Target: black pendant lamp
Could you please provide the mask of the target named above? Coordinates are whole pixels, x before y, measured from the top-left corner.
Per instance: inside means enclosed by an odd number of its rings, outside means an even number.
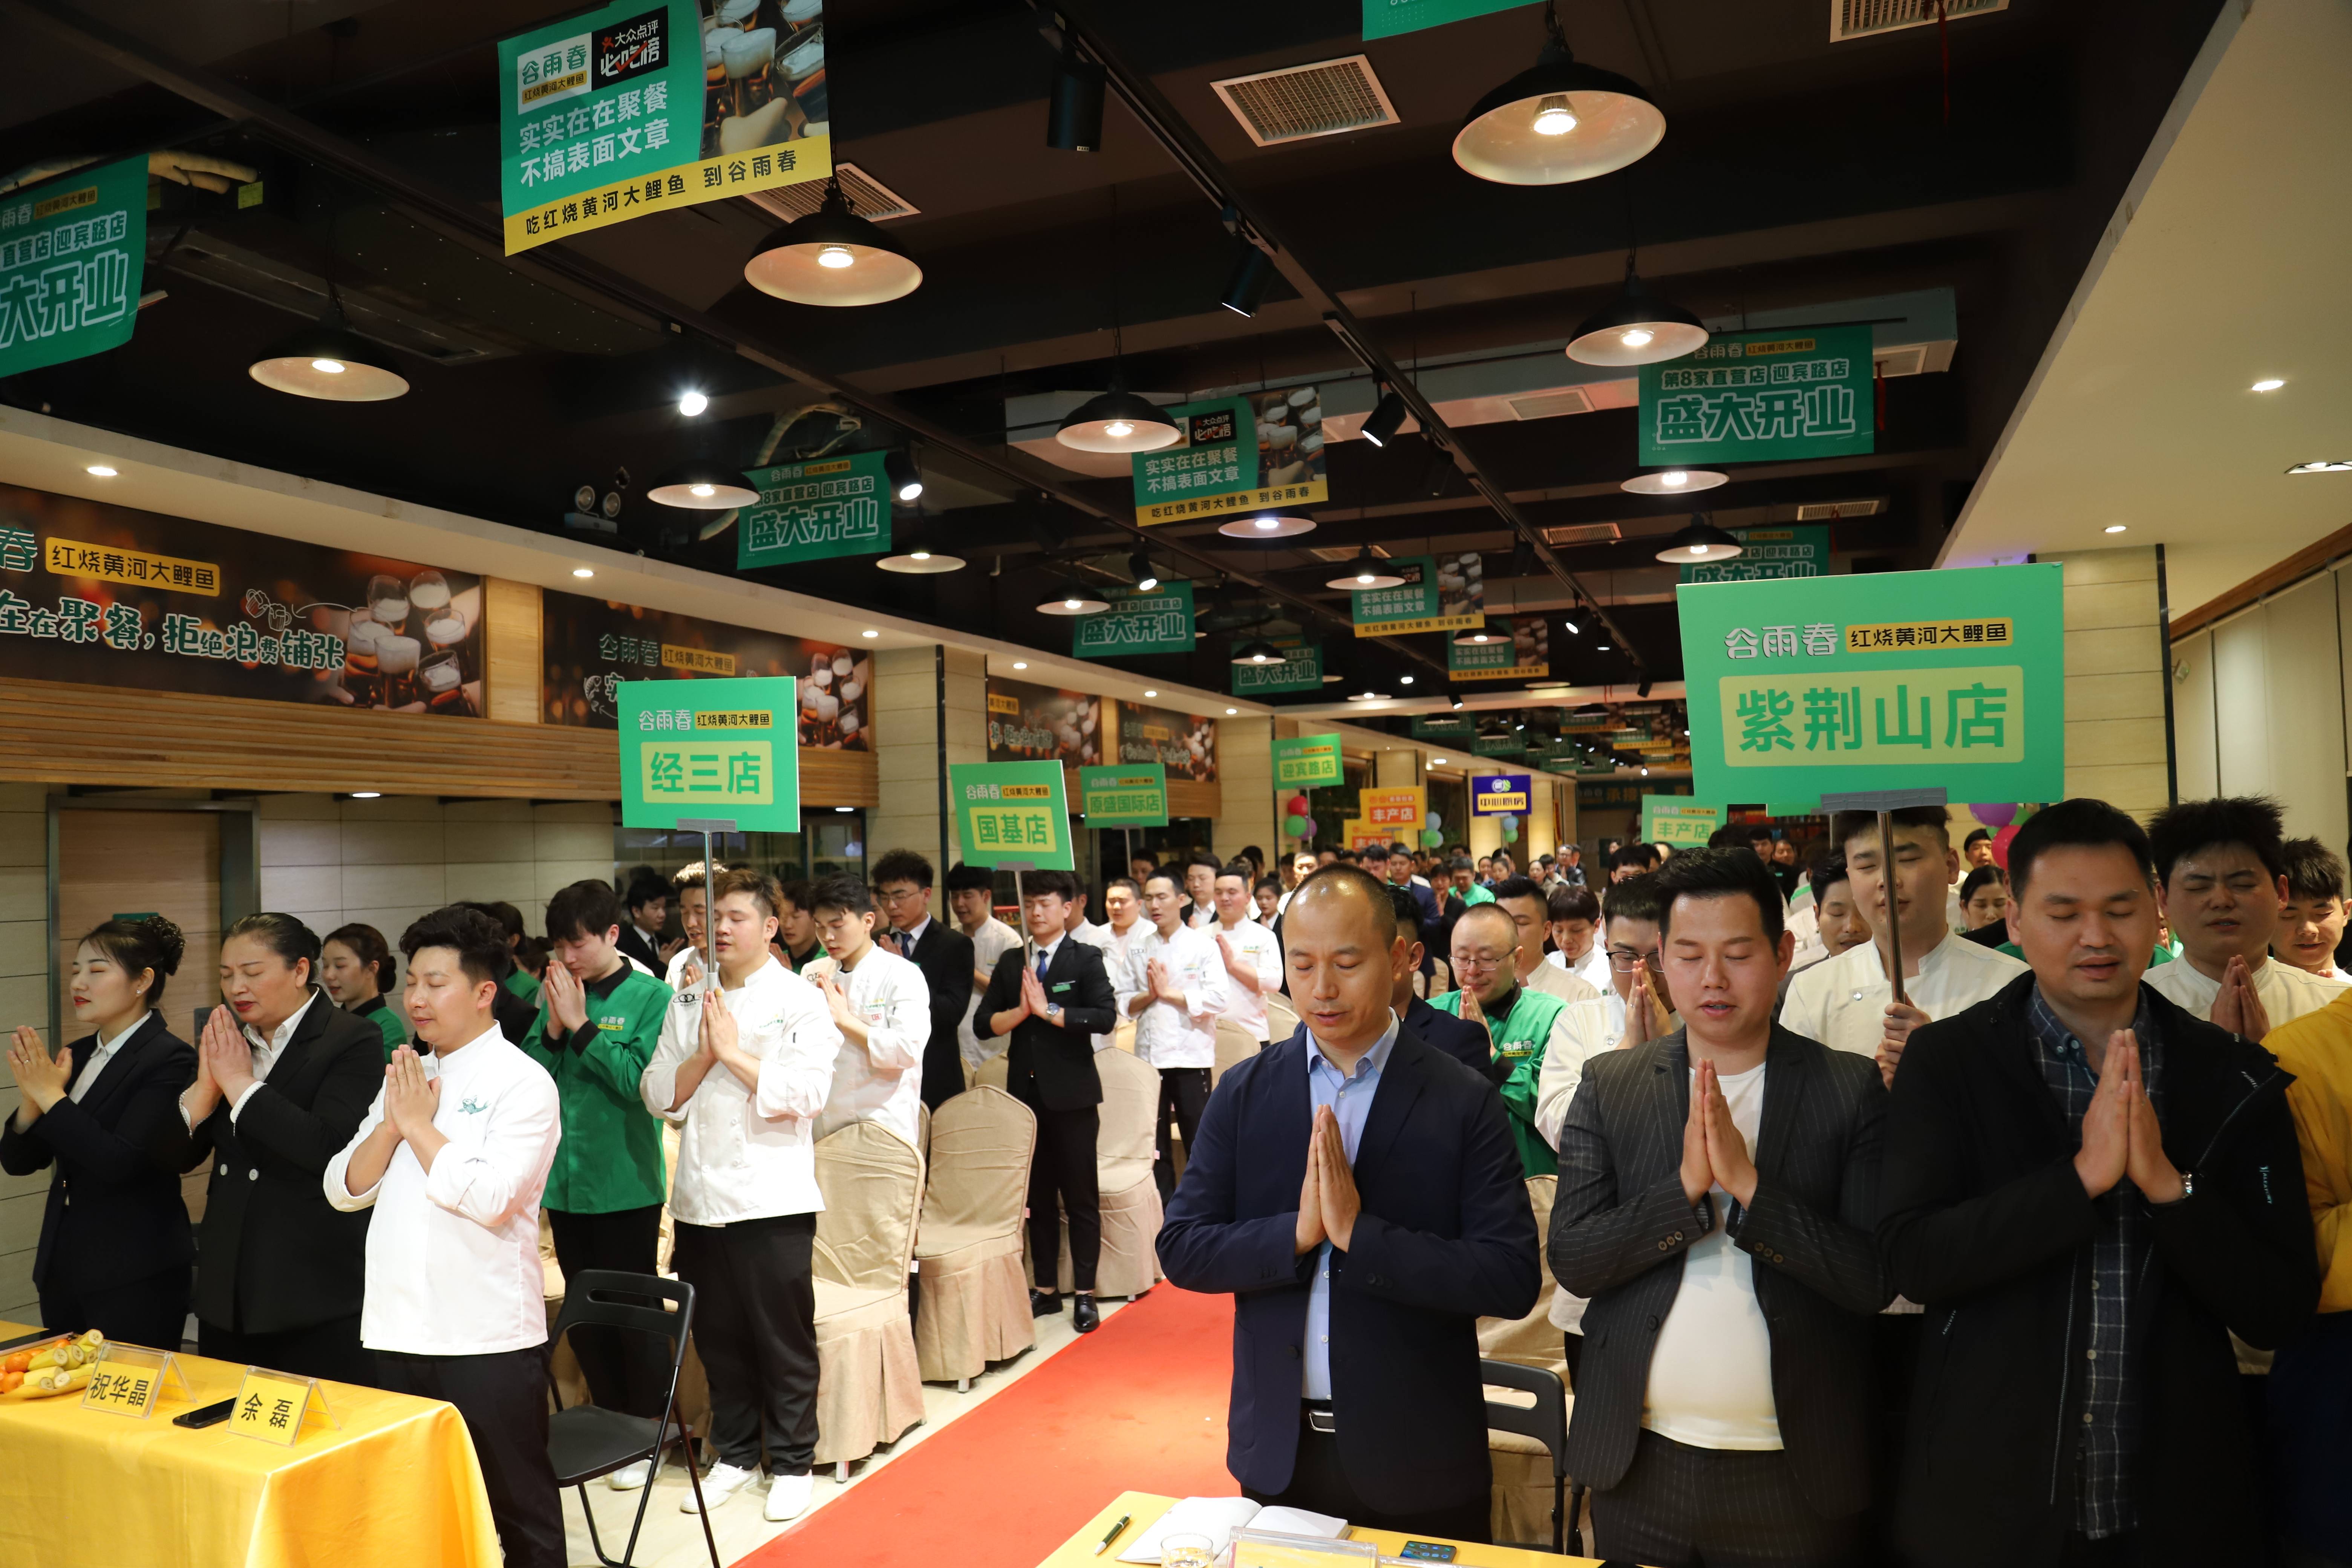
[[[1745,552],[1742,544],[1734,535],[1711,524],[1703,515],[1694,517],[1690,523],[1674,535],[1665,547],[1656,552],[1656,560],[1670,564],[1710,564],[1735,559]]]
[[[1491,630],[1483,620],[1478,626],[1459,629],[1453,639],[1455,645],[1465,647],[1482,647],[1504,639],[1507,634]]]
[[[744,508],[759,503],[760,492],[743,472],[709,455],[699,455],[677,463],[657,476],[646,492],[649,500],[673,508],[712,510]]]
[[[1567,356],[1580,363],[1602,366],[1637,366],[1683,357],[1706,343],[1710,334],[1698,317],[1682,307],[1652,295],[1639,279],[1633,256],[1628,254],[1625,283],[1619,298],[1583,322],[1567,346]]]
[[[1259,638],[1241,645],[1234,650],[1230,662],[1238,666],[1268,667],[1287,663],[1287,657],[1271,642]]]
[[[1123,369],[1114,369],[1111,388],[1087,400],[1061,421],[1055,437],[1063,445],[1083,451],[1119,454],[1155,450],[1174,444],[1182,434],[1172,419],[1154,404],[1125,389]]]
[[[264,386],[294,395],[325,401],[355,402],[382,401],[398,397],[411,390],[408,381],[390,367],[389,353],[352,331],[331,283],[328,308],[320,319],[264,351],[247,368],[251,377]]]
[[[1594,178],[1630,165],[1656,147],[1665,132],[1665,118],[1644,89],[1628,78],[1575,61],[1559,21],[1555,4],[1546,5],[1548,41],[1536,65],[1489,92],[1473,107],[1453,143],[1453,158],[1466,173],[1495,183],[1522,185],[1556,184]]]
[[[1327,586],[1333,589],[1363,592],[1400,586],[1405,580],[1387,562],[1372,553],[1368,544],[1342,568],[1341,574],[1328,581]]]
[[[819,209],[771,233],[743,267],[746,281],[768,295],[798,303],[832,307],[863,306],[897,300],[913,292],[923,281],[922,270],[896,238],[853,211],[836,176],[829,179]]]

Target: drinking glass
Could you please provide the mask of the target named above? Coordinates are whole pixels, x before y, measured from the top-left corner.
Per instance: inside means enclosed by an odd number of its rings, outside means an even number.
[[[1213,1568],[1213,1544],[1206,1535],[1181,1534],[1164,1537],[1161,1543],[1161,1562],[1164,1568]]]
[[[370,579],[364,597],[372,619],[394,633],[403,632],[410,609],[408,586],[396,577],[378,574]]]

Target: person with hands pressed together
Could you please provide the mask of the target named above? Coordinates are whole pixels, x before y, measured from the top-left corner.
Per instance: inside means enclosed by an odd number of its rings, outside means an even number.
[[[1895,1286],[1927,1311],[1895,1517],[1895,1545],[1905,1563],[2126,1564],[2163,1568],[2259,1550],[2263,1482],[2229,1336],[2273,1348],[2304,1325],[2316,1295],[2314,1247],[2284,1074],[2263,1050],[2177,1005],[2143,976],[2157,936],[2156,867],[2146,833],[2105,802],[2076,799],[2046,807],[2024,824],[2010,847],[2011,926],[2032,970],[1988,1001],[1914,1035],[1889,1103],[1879,1241]]]
[[[1454,925],[1450,960],[1459,989],[1431,999],[1431,1007],[1484,1027],[1493,1052],[1485,1075],[1496,1085],[1511,1117],[1511,1130],[1528,1175],[1550,1174],[1557,1169],[1552,1148],[1534,1129],[1537,1089],[1549,1044],[1558,1038],[1560,1016],[1569,1004],[1559,996],[1522,984],[1518,972],[1519,930],[1507,909],[1498,900],[1469,908]],[[1560,979],[1581,984],[1562,973]]]
[[[782,895],[772,878],[735,868],[717,877],[708,921],[719,960],[717,984],[676,996],[639,1089],[648,1110],[681,1126],[679,1157],[672,1191],[673,1268],[698,1290],[696,1341],[708,1373],[712,1404],[709,1436],[720,1460],[701,1483],[704,1502],[717,1508],[757,1477],[764,1447],[773,1475],[763,1516],[786,1521],[805,1510],[811,1497],[818,1369],[812,1266],[816,1214],[824,1207],[815,1175],[814,1127],[829,1097],[843,1037],[822,994],[771,954]],[[696,1510],[690,1491],[680,1509]]]
[[[2316,838],[2287,840],[2282,849],[2288,890],[2271,944],[2272,956],[2325,980],[2352,985],[2352,974],[2336,964],[2335,954],[2344,937],[2348,914],[2345,900],[2346,872],[2344,860]]]
[[[924,1097],[926,1052],[935,1026],[934,993],[916,963],[879,945],[874,935],[879,914],[866,886],[856,878],[835,874],[815,881],[811,891],[812,912],[827,955],[804,968],[802,976],[818,987],[842,1039],[825,1106],[816,1123],[817,1138],[859,1120],[873,1120],[887,1127],[912,1147],[919,1147],[919,1119]],[[959,958],[955,965],[960,972],[970,961]]]
[[[1514,959],[1517,984],[1528,989],[1557,996],[1566,1003],[1599,998],[1601,987],[1566,967],[1547,963],[1544,950],[1549,929],[1549,901],[1542,889],[1529,878],[1515,876],[1499,882],[1494,889],[1496,904],[1510,916],[1516,928],[1517,945]]]
[[[1282,981],[1280,945],[1273,932],[1251,919],[1250,880],[1246,863],[1234,863],[1219,870],[1212,890],[1219,920],[1210,931],[1229,984],[1230,1005],[1227,1015],[1263,1045],[1270,1039],[1266,995],[1279,991]]]
[[[980,1005],[974,1027],[985,1037],[1007,1037],[1007,1089],[1036,1116],[1037,1139],[1027,1194],[1033,1316],[1059,1311],[1057,1271],[1064,1217],[1066,1214],[1074,1292],[1073,1324],[1080,1333],[1091,1332],[1100,1322],[1094,1295],[1101,1247],[1097,1152],[1102,1089],[1094,1059],[1097,1037],[1107,1037],[1116,1021],[1118,998],[1101,951],[1068,934],[1066,921],[1076,880],[1067,871],[1044,870],[1025,875],[1024,914],[1031,942],[1001,954]],[[1174,896],[1173,883],[1162,874],[1154,883]]]
[[[1491,1476],[1476,1336],[1478,1317],[1522,1317],[1538,1296],[1537,1240],[1524,1178],[1501,1104],[1484,1078],[1428,1045],[1399,1022],[1391,1000],[1410,968],[1410,941],[1386,888],[1360,869],[1337,864],[1307,878],[1286,910],[1286,966],[1301,1032],[1232,1068],[1212,1099],[1157,1246],[1169,1279],[1181,1289],[1234,1296],[1234,1377],[1227,1465],[1245,1494],[1260,1501],[1337,1515],[1360,1526],[1476,1542],[1488,1540]]]
[[[1486,1077],[1494,1060],[1494,1051],[1484,1018],[1466,1018],[1434,1007],[1415,992],[1423,960],[1423,945],[1417,935],[1421,907],[1407,889],[1390,883],[1389,891],[1401,931],[1407,935],[1407,965],[1398,975],[1391,1001],[1395,1015],[1413,1036]]]
[[[1833,1563],[1851,1554],[1868,1493],[1866,1320],[1889,1296],[1872,1237],[1884,1089],[1871,1063],[1774,1026],[1775,991],[1792,952],[1778,886],[1762,861],[1743,847],[1678,851],[1655,876],[1664,973],[1685,1025],[1674,1034],[1589,1059],[1562,1127],[1549,1258],[1562,1289],[1589,1298],[1567,1465],[1591,1487],[1599,1553],[1667,1568],[1703,1563]]]
[[[2150,968],[2145,984],[2183,1009],[2249,1041],[2259,1041],[2273,1029],[2326,1006],[2347,987],[2269,955],[2289,893],[2280,807],[2264,797],[2227,797],[2175,804],[2152,818],[2147,830],[2163,914],[2181,944],[2180,962]]]
[[[561,1568],[568,1561],[560,1499],[548,1450],[548,1346],[537,1213],[563,1132],[563,1098],[543,1066],[502,1035],[494,1015],[506,942],[497,923],[476,911],[451,906],[410,925],[400,944],[408,964],[404,1006],[430,1062],[404,1045],[381,1071],[379,1094],[350,1142],[326,1164],[322,1194],[339,1212],[369,1213],[362,1334],[387,1389],[456,1405],[473,1443],[506,1563],[517,1568]],[[549,988],[563,985],[571,972],[563,961],[549,964]],[[613,901],[608,884],[589,883]]]
[[[1232,989],[1222,954],[1206,931],[1185,923],[1188,899],[1173,872],[1155,872],[1144,884],[1144,904],[1150,926],[1129,937],[1124,972],[1112,976],[1119,1013],[1136,1018],[1135,1056],[1160,1072],[1162,1091],[1154,1121],[1156,1148],[1155,1179],[1164,1200],[1174,1189],[1174,1164],[1167,1131],[1172,1117],[1188,1152],[1209,1093],[1215,1058],[1214,1023],[1228,1008]],[[1202,888],[1203,895],[1213,894],[1213,882]]]

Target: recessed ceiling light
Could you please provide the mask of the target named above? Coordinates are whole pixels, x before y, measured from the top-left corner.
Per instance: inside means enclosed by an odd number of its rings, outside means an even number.
[[[594,574],[593,569],[583,567],[574,567],[572,572],[572,575],[577,579],[591,579]]]
[[[1410,674],[1398,677],[1400,684],[1410,685],[1414,683],[1415,678]]]
[[[1023,670],[1028,668],[1026,661],[1014,661],[1012,668],[1016,670]]]
[[[110,465],[101,463],[89,465],[86,468],[86,472],[95,477],[105,478],[116,477],[119,471]]]
[[[350,799],[373,799],[381,797],[381,792],[370,791],[355,791],[351,794]]]
[[[1159,692],[1155,689],[1147,689],[1143,693],[1143,696],[1148,699],[1155,699],[1159,696]],[[1017,665],[1016,668],[1024,668]]]
[[[2108,534],[2116,534],[2126,531],[2127,525],[2120,524],[2111,524],[2105,527],[2104,531]]]
[[[2281,378],[2265,378],[2252,384],[2251,390],[2257,393],[2267,393],[2281,389],[2286,383]]]
[[[1238,711],[1237,708],[1230,707],[1225,709],[1225,712],[1228,716],[1236,715]]]
[[[1447,759],[1442,757],[1435,757],[1432,759],[1433,765],[1445,765]]]
[[[2315,460],[2295,465],[2285,471],[2290,474],[2298,474],[2352,471],[2352,459],[2336,459],[2332,460]]]
[[[878,630],[870,628],[861,631],[861,637],[867,639],[877,639],[879,636]]]
[[[838,814],[847,814],[854,811],[855,807],[847,805],[839,805],[834,808]]]
[[[700,391],[689,391],[681,395],[677,405],[680,415],[688,417],[698,416],[709,407],[709,398]]]

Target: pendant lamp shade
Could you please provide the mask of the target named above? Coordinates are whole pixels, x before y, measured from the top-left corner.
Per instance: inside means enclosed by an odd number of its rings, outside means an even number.
[[[1465,647],[1484,646],[1501,639],[1504,635],[1492,630],[1482,621],[1478,626],[1466,627],[1457,631],[1453,640],[1456,645]]]
[[[1620,299],[1584,321],[1566,348],[1568,356],[1580,363],[1603,366],[1633,366],[1667,361],[1693,353],[1707,342],[1710,334],[1696,316],[1678,305],[1652,296],[1630,268]]]
[[[1689,524],[1674,535],[1666,546],[1656,552],[1656,560],[1670,564],[1716,563],[1736,558],[1745,552],[1738,538],[1700,518],[1694,518]]]
[[[321,319],[271,346],[248,366],[248,374],[261,385],[290,395],[325,401],[366,402],[394,399],[411,390],[409,382],[391,368],[388,352],[357,335],[351,329],[339,303],[331,300]]]
[[[876,563],[879,569],[898,574],[938,574],[961,570],[967,563],[962,557],[919,549],[911,552],[883,557]]]
[[[1401,586],[1404,581],[1386,562],[1375,556],[1366,548],[1345,565],[1341,574],[1328,581],[1327,586],[1335,589],[1362,592]]]
[[[1174,444],[1182,435],[1172,418],[1149,401],[1118,386],[1087,400],[1064,418],[1056,431],[1056,439],[1063,445],[1083,451],[1119,454],[1155,450]]]
[[[1108,601],[1091,596],[1083,590],[1072,589],[1040,603],[1036,607],[1038,613],[1054,616],[1072,616],[1101,613],[1108,608]]]
[[[1649,495],[1682,495],[1716,488],[1727,483],[1728,474],[1718,470],[1664,467],[1647,468],[1621,483],[1621,489],[1629,493]]]
[[[1466,173],[1493,183],[1520,185],[1559,184],[1598,177],[1632,164],[1657,146],[1665,132],[1665,118],[1643,88],[1626,77],[1575,61],[1553,15],[1547,16],[1551,37],[1535,66],[1492,90],[1474,105],[1453,142],[1453,158]]]
[[[1242,645],[1234,650],[1230,662],[1241,666],[1267,667],[1287,663],[1286,656],[1271,643],[1259,638]]]
[[[716,510],[752,506],[760,500],[760,492],[745,474],[717,459],[706,456],[688,458],[658,474],[647,493],[648,499],[659,504],[682,509]]]
[[[743,269],[746,281],[768,295],[798,303],[832,307],[870,305],[903,298],[921,285],[924,273],[897,239],[876,225],[855,215],[836,179],[831,182],[819,208],[767,236]]]

